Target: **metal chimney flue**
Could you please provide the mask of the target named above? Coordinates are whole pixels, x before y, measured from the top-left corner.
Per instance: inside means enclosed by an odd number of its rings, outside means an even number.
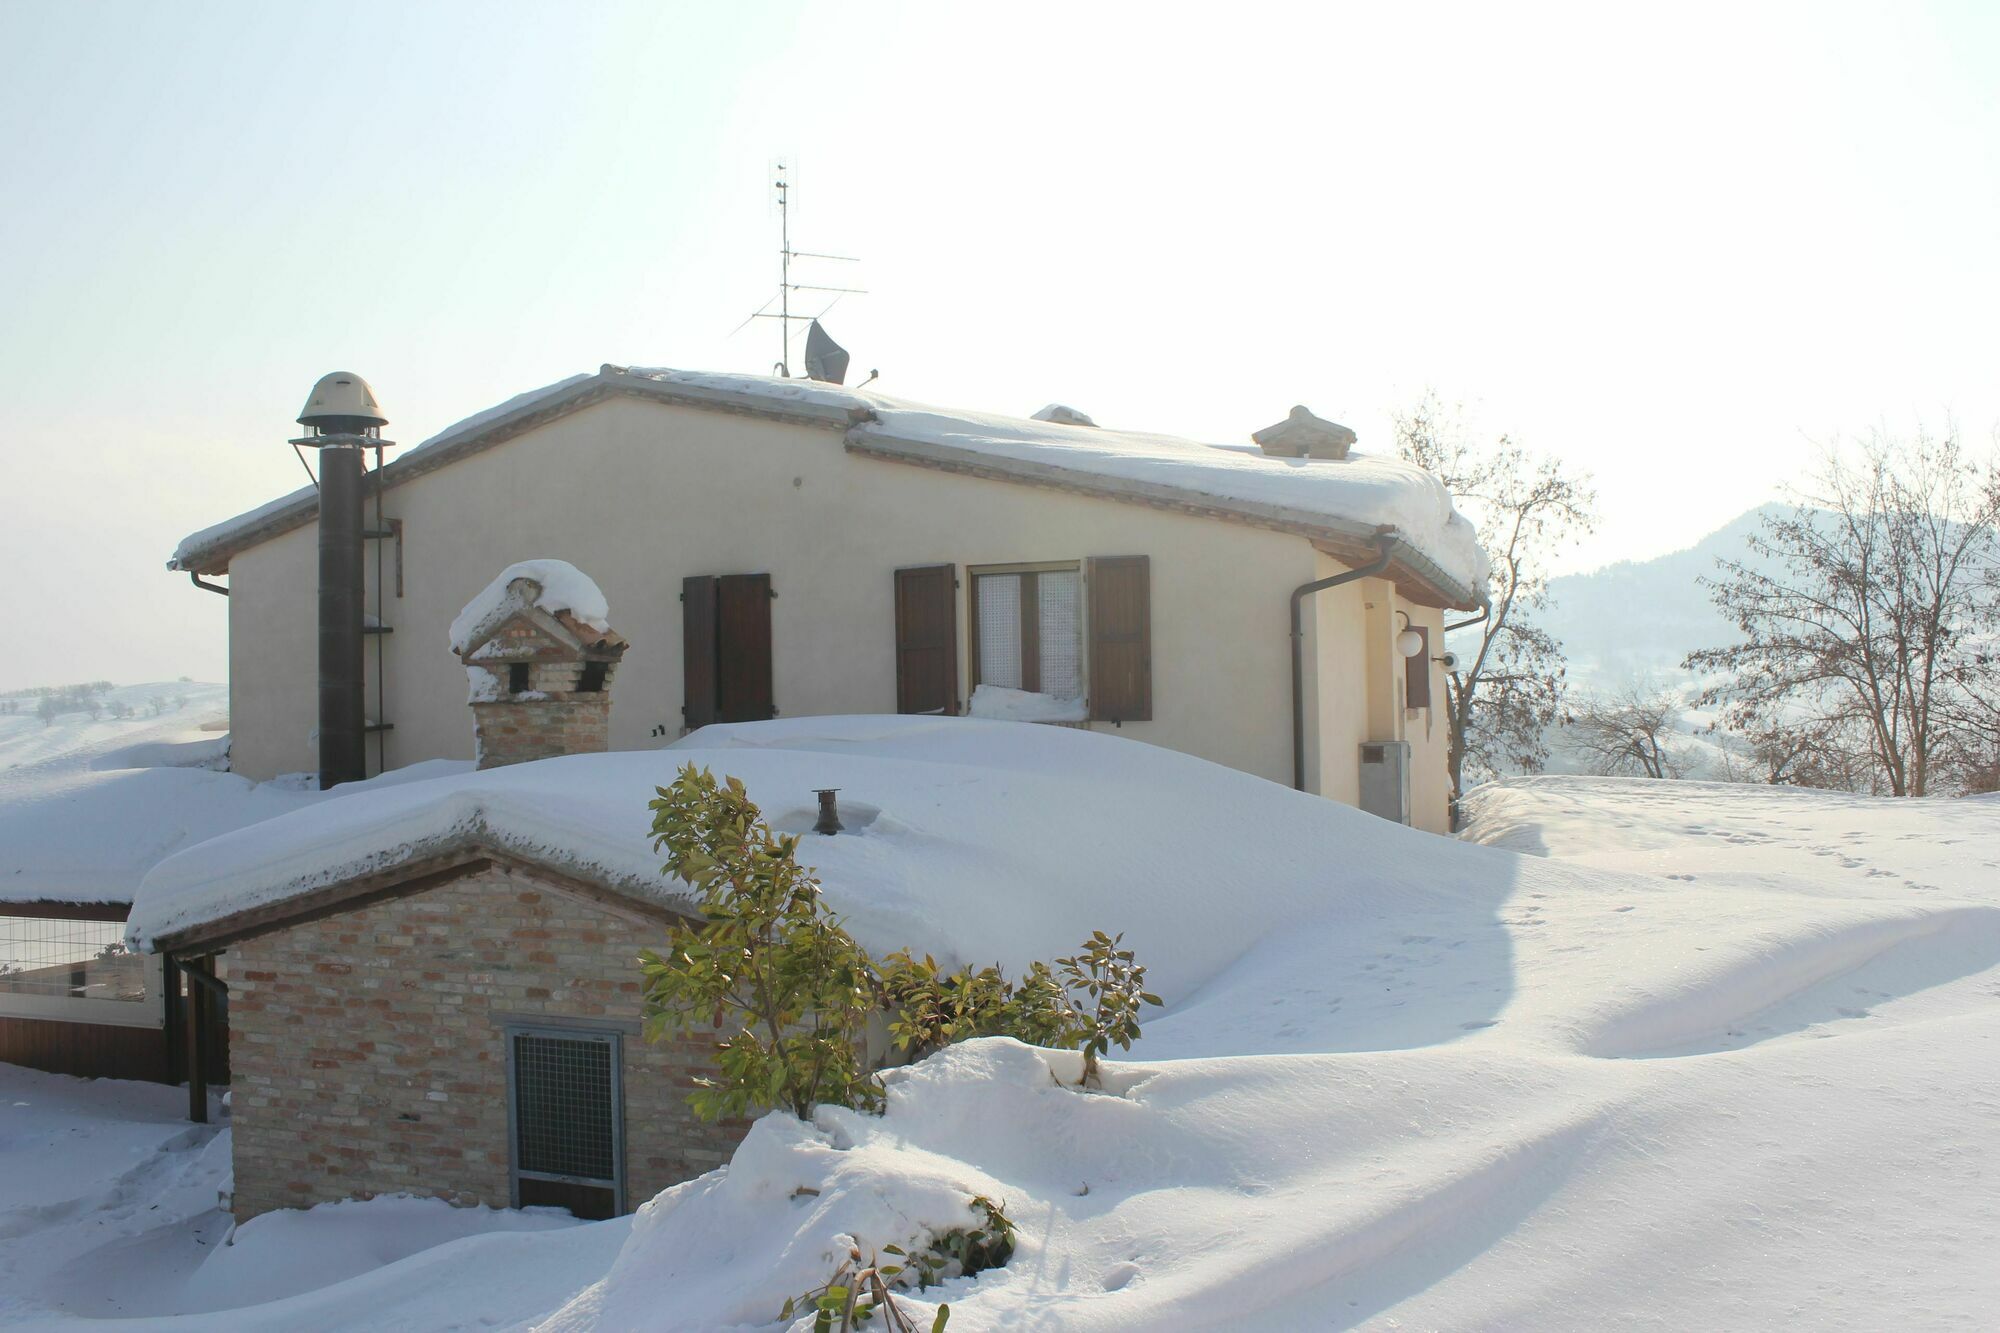
[[[366,450],[388,447],[379,430],[386,422],[368,385],[358,376],[338,371],[319,380],[298,420],[308,433],[292,444],[319,450],[318,723],[319,785],[322,790],[367,777],[364,645],[364,547]]]
[[[844,826],[839,817],[836,795],[839,789],[814,789],[818,799],[818,816],[813,829],[813,833],[830,836],[841,832]]]

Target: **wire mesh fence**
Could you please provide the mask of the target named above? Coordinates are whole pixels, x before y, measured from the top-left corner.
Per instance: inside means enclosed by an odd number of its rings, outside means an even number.
[[[119,922],[0,915],[0,993],[110,1000],[139,1001],[146,999],[146,970],[143,958],[128,952],[123,942],[124,925]]]

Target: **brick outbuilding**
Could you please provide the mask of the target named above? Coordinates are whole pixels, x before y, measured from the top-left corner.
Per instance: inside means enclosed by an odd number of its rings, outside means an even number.
[[[151,941],[188,970],[227,960],[236,1217],[398,1191],[493,1207],[559,1205],[583,1217],[609,1217],[723,1162],[748,1125],[699,1122],[686,1100],[712,1059],[713,1041],[644,1042],[639,955],[695,910],[673,883],[605,874],[548,839],[538,855],[506,843],[505,830],[476,822],[399,849],[339,878],[213,917]],[[571,565],[543,559],[507,567],[453,625],[452,647],[467,671],[481,770],[604,750],[612,675],[626,648],[594,583]],[[389,791],[378,813],[393,824],[403,802]]]
[[[610,1216],[724,1162],[747,1125],[701,1123],[686,1105],[695,1077],[709,1070],[709,1042],[647,1043],[641,1038],[639,948],[662,943],[675,913],[562,871],[470,844],[282,904],[282,910],[225,921],[176,945],[181,950],[227,946],[232,968],[229,1039],[234,1078],[235,1217],[240,1221],[273,1209],[398,1191],[496,1207],[559,1204],[583,1216]]]

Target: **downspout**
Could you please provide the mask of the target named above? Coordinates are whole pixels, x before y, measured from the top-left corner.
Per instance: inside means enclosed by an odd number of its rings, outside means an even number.
[[[230,593],[228,588],[218,584],[203,581],[198,572],[189,571],[191,580],[196,587],[227,597]]]
[[[1442,634],[1447,636],[1454,632],[1481,624],[1489,618],[1491,613],[1491,603],[1483,591],[1480,595],[1480,610],[1478,615],[1457,623],[1443,626]]]
[[[1290,593],[1290,611],[1294,788],[1305,791],[1305,730],[1302,605],[1305,598],[1335,587],[1377,575],[1387,568],[1398,539],[1393,533],[1375,537],[1379,557],[1366,565],[1323,579],[1302,584]]]

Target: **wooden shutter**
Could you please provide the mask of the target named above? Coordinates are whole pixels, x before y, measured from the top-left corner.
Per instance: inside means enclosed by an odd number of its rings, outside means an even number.
[[[684,652],[684,724],[690,731],[718,720],[717,693],[717,580],[713,575],[684,578],[682,595]]]
[[[897,686],[897,706],[899,713],[955,715],[960,709],[957,692],[956,567],[952,565],[899,569],[894,573]]]
[[[1093,720],[1117,722],[1151,720],[1153,703],[1151,678],[1149,557],[1092,557],[1088,563],[1090,715]]]
[[[1405,659],[1406,673],[1405,707],[1412,710],[1429,708],[1431,704],[1431,658],[1428,627],[1411,627],[1423,640],[1422,650],[1415,656]]]
[[[768,574],[724,575],[717,580],[717,606],[716,701],[719,720],[729,722],[766,720],[775,715],[772,681],[771,588]]]

